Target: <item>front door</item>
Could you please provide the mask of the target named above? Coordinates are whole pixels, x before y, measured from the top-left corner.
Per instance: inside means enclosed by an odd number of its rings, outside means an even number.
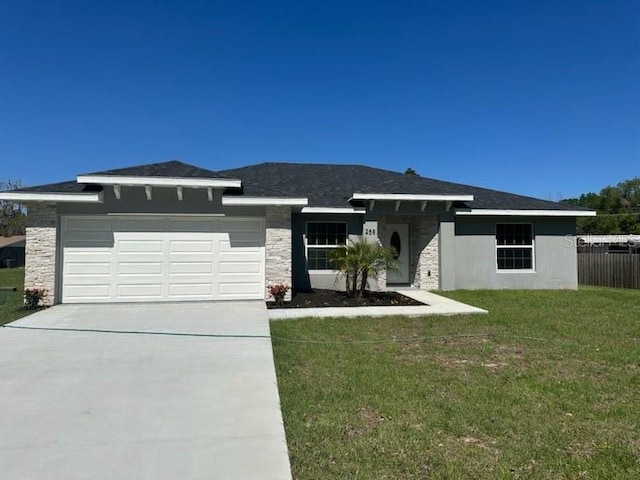
[[[386,280],[387,284],[405,284],[409,283],[409,229],[407,224],[387,224],[385,228],[385,246],[394,248],[396,253],[397,259],[400,262],[396,271],[388,270]]]

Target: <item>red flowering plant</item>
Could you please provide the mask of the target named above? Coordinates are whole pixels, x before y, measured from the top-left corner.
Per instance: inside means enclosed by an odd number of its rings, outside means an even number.
[[[46,289],[36,288],[29,289],[25,289],[24,294],[24,302],[26,310],[33,310],[38,308],[42,302],[46,299],[47,295]]]
[[[276,305],[283,306],[285,297],[290,288],[284,284],[274,284],[268,287],[269,294],[273,297]]]

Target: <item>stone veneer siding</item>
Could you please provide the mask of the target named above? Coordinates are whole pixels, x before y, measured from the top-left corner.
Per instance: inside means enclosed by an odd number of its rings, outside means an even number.
[[[417,238],[416,242],[419,249],[418,266],[417,264],[415,284],[421,289],[435,290],[439,288],[439,233],[438,216],[433,216],[415,217],[413,233]]]
[[[292,244],[291,211],[291,207],[275,206],[267,206],[266,209],[266,284],[267,288],[271,285],[279,283],[292,287]],[[291,291],[290,289],[285,298],[287,300],[291,300]],[[268,291],[264,293],[266,299],[271,299]]]
[[[384,230],[384,225],[388,223],[409,224],[410,248],[410,263],[409,267],[410,283],[417,288],[428,290],[434,290],[439,288],[439,225],[437,215],[388,215],[381,218],[379,226],[380,238],[384,245],[386,240],[382,237]],[[386,275],[384,271],[378,277],[378,287],[382,289],[386,288]]]
[[[46,290],[47,296],[44,301],[44,305],[53,305],[56,300],[56,261],[57,239],[57,217],[55,205],[37,203],[39,204],[27,204],[25,263],[25,277],[24,284],[25,288],[41,288]]]

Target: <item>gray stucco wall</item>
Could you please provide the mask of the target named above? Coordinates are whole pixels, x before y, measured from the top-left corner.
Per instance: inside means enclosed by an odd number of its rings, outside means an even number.
[[[458,216],[455,220],[455,230],[453,238],[453,248],[443,243],[451,241],[451,223],[445,221],[441,227],[443,245],[440,250],[442,255],[441,286],[442,290],[466,289],[577,289],[577,253],[572,237],[575,233],[575,219],[559,217],[470,217]],[[534,253],[535,269],[530,272],[511,272],[506,270],[498,271],[496,265],[495,223],[510,223],[512,222],[532,223],[534,230]]]

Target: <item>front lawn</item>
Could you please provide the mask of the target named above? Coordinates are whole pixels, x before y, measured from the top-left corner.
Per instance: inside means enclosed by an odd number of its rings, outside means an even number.
[[[294,476],[298,479],[543,478],[640,478],[640,291],[589,287],[574,291],[466,291],[447,293],[449,297],[490,310],[490,315],[413,318],[391,317],[380,319],[315,319],[274,321],[271,325],[281,399]]]
[[[4,268],[0,270],[0,326],[32,313],[23,308],[23,296],[24,274],[24,268],[16,268],[10,269]],[[16,287],[17,291],[6,290],[1,287]]]

